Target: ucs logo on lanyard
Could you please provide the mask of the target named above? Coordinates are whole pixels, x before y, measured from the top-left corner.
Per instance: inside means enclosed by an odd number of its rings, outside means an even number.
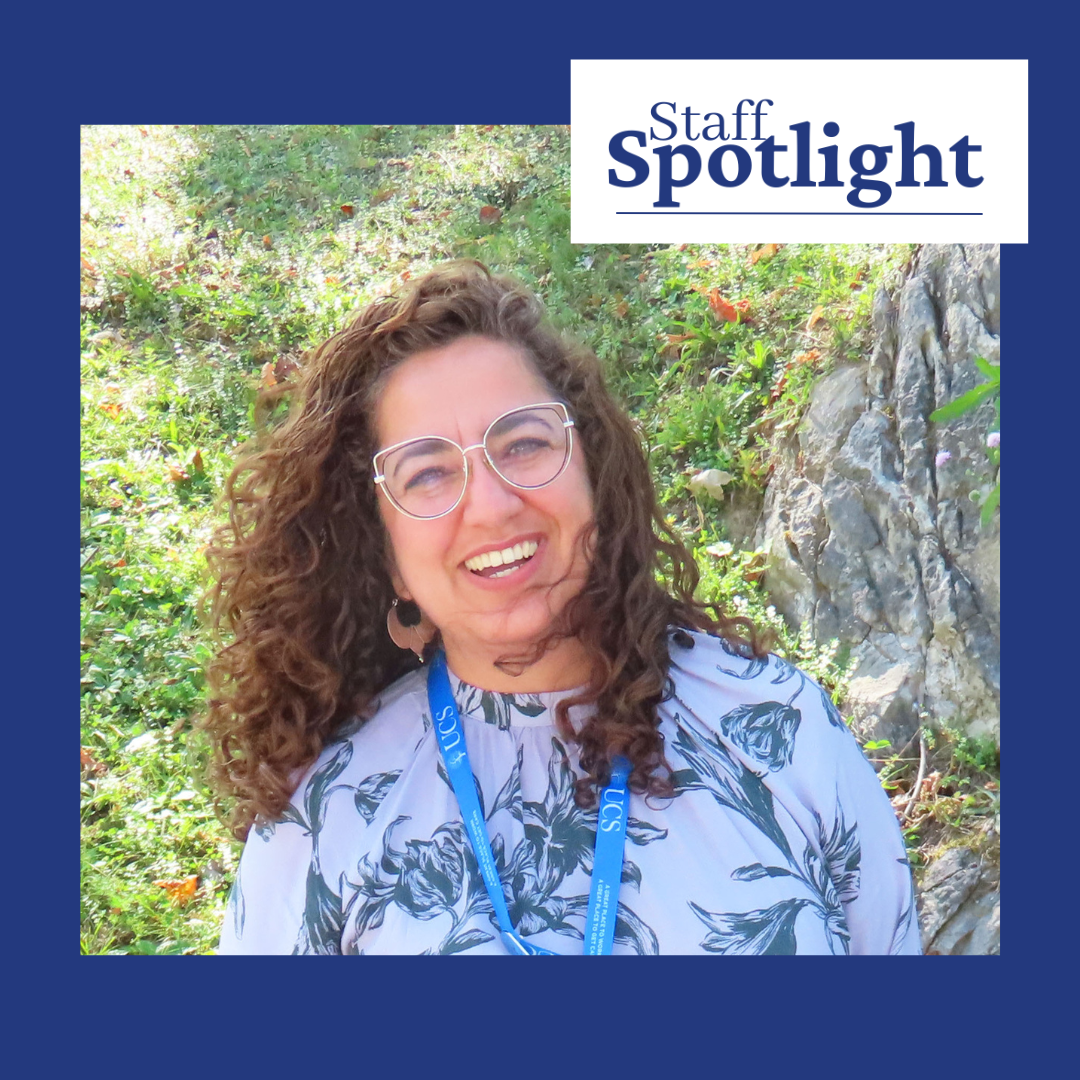
[[[528,942],[513,929],[477,794],[459,713],[451,689],[445,655],[441,650],[429,667],[427,688],[437,741],[461,811],[464,824],[468,834],[508,952],[513,955],[559,955]],[[605,955],[611,952],[616,924],[628,811],[629,794],[626,787],[631,765],[625,758],[617,757],[613,763],[611,781],[600,794],[591,888],[584,931],[584,955]]]

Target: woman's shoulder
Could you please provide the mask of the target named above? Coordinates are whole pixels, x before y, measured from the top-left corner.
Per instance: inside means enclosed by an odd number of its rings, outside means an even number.
[[[400,677],[378,694],[373,704],[373,715],[361,728],[368,728],[383,723],[399,723],[408,718],[412,718],[420,724],[422,714],[427,708],[427,669],[422,667]]]
[[[359,771],[365,774],[386,774],[399,771],[406,766],[416,747],[429,729],[425,671],[421,669],[402,676],[378,694],[363,716],[354,716],[344,723],[327,742],[316,759],[296,780],[294,799],[313,783],[333,774],[333,779],[347,782],[350,774]]]
[[[818,682],[783,657],[770,653],[760,658],[719,636],[675,628],[671,634],[671,676],[674,694],[671,706],[677,713],[680,707],[708,729],[716,738],[738,753],[754,771],[774,773],[793,764],[797,744],[805,751],[800,755],[805,761],[809,752],[839,738],[845,742],[852,737],[829,693]]]
[[[781,656],[772,653],[756,656],[747,645],[731,642],[719,635],[673,626],[669,631],[670,654],[674,670],[694,677],[712,679],[721,685],[733,679],[743,683],[759,680],[765,675],[771,683],[789,678],[799,670]]]

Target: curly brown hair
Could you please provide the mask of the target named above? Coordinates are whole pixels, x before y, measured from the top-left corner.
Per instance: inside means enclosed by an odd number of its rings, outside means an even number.
[[[631,420],[607,390],[598,358],[550,329],[539,301],[513,279],[494,276],[480,262],[448,263],[369,305],[355,320],[304,358],[288,417],[239,460],[224,489],[230,515],[207,549],[213,583],[208,593],[210,618],[222,647],[208,669],[210,700],[202,725],[215,745],[210,777],[220,795],[230,801],[233,832],[242,839],[255,819],[280,817],[301,774],[343,723],[369,715],[379,692],[420,662],[388,640],[384,618],[395,597],[371,465],[376,446],[372,415],[385,374],[408,357],[467,336],[481,336],[522,349],[548,387],[571,409],[594,497],[594,525],[586,543],[591,559],[586,585],[562,612],[558,634],[573,634],[584,644],[592,663],[588,686],[556,707],[556,723],[562,736],[578,744],[583,775],[577,782],[577,801],[587,806],[610,777],[610,761],[621,752],[632,762],[630,789],[664,797],[672,793],[656,706],[670,694],[668,636],[673,628],[693,628],[720,635],[746,655],[763,656],[765,645],[752,623],[694,599],[699,576],[693,559],[660,512],[642,443]],[[567,714],[574,705],[592,705],[591,716],[576,735]]]

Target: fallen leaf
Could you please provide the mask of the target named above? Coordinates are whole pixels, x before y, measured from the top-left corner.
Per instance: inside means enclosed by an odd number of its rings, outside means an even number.
[[[268,361],[261,367],[261,383],[264,388],[271,388],[277,384],[277,380],[274,370],[274,362]]]
[[[756,264],[759,260],[764,259],[767,261],[773,257],[779,249],[779,244],[765,244],[760,247],[750,255],[751,264]]]
[[[707,294],[710,307],[716,316],[730,322],[735,322],[739,320],[739,313],[736,307],[721,297],[717,288],[712,288]]]
[[[204,473],[205,469],[203,460],[200,449],[196,449],[192,457],[191,464],[192,470],[197,473]]]
[[[342,204],[340,207],[341,212],[347,216],[353,216],[354,212],[354,206],[351,204]]]
[[[796,364],[812,364],[821,359],[821,353],[816,349],[813,349],[794,355],[792,362]]]
[[[217,291],[220,289],[220,285],[213,283],[206,283],[206,289],[213,291]]]
[[[668,343],[661,349],[661,355],[671,358],[677,358],[681,355],[682,349],[682,343],[695,338],[695,334],[684,334],[672,335],[665,335]]]
[[[169,465],[169,478],[172,483],[180,483],[190,479],[188,472],[181,466],[175,465]]]
[[[103,402],[99,404],[99,408],[110,416],[115,419],[119,417],[123,407],[120,403],[110,402]]]
[[[262,239],[263,246],[268,249],[272,248],[273,244],[272,238],[269,234],[265,234]]]
[[[751,553],[742,553],[742,572],[745,579],[751,581],[755,581],[765,572],[767,560],[765,553],[761,549]]]
[[[340,284],[340,279],[337,277],[332,275],[328,275],[324,280],[326,284]]]
[[[294,358],[288,355],[283,355],[277,359],[274,365],[273,374],[279,382],[284,380],[290,375],[299,369],[299,364]]]
[[[630,308],[629,302],[623,300],[616,306],[615,311],[617,318],[625,318],[629,312]]]
[[[817,323],[825,318],[825,311],[823,305],[817,305],[808,319],[807,330],[812,330]]]
[[[180,880],[156,880],[152,883],[157,887],[163,888],[172,902],[178,906],[184,906],[194,898],[199,880],[197,875],[192,875]]]
[[[391,186],[387,186],[378,190],[372,194],[369,200],[369,206],[375,206],[390,200],[397,192],[397,188]]]
[[[499,222],[502,216],[502,210],[497,207],[490,205],[486,205],[480,208],[479,216],[482,223],[489,224],[493,224]]]

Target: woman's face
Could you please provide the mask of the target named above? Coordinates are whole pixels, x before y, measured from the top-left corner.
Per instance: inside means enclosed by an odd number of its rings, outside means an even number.
[[[567,469],[547,486],[529,490],[511,487],[487,466],[482,449],[469,450],[469,481],[463,498],[454,510],[442,517],[418,521],[396,510],[380,487],[379,501],[394,560],[394,583],[400,597],[414,599],[441,632],[451,666],[465,679],[468,668],[515,653],[544,636],[567,601],[581,590],[589,569],[579,541],[592,520],[592,498],[581,447],[576,441]],[[480,443],[492,421],[509,410],[555,399],[521,351],[507,344],[480,337],[466,337],[444,347],[416,354],[391,371],[374,416],[380,448],[427,435],[445,436],[465,448]],[[536,551],[530,558],[498,567],[478,567],[478,556],[516,548]]]

